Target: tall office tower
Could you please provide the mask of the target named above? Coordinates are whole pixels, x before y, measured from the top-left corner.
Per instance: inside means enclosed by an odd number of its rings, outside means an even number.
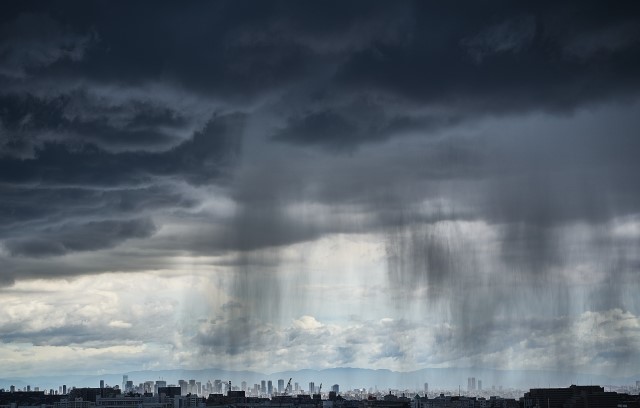
[[[339,392],[339,384],[335,384],[331,387],[331,391],[336,393],[337,395]]]
[[[261,388],[260,390],[262,395],[266,394],[266,382],[265,380],[261,380]]]
[[[222,381],[218,379],[217,379],[215,380],[214,381],[214,393],[217,394],[222,394]]]
[[[468,381],[467,390],[468,392],[472,390],[471,385],[471,379],[472,378],[468,377]]]
[[[242,381],[241,384],[241,391],[246,391],[247,389],[247,383],[246,381]]]
[[[283,394],[284,392],[284,379],[278,379],[278,383],[277,381],[278,387],[278,392],[279,394]]]
[[[166,387],[167,385],[166,381],[162,380],[157,380],[156,382],[155,380],[154,391],[154,395],[158,395],[158,389],[161,387]]]
[[[428,392],[428,382],[425,382],[424,385],[424,390],[425,396]]]
[[[314,382],[310,382],[309,385],[309,394],[312,395],[315,393],[315,386]]]
[[[59,392],[57,393],[62,394],[62,386],[59,386]],[[15,389],[14,385],[13,387],[12,385],[13,389],[11,392],[13,392]]]
[[[66,395],[67,393],[67,386],[65,385],[62,386],[62,391],[63,395]]]
[[[471,378],[472,382],[471,384],[472,386],[472,390],[476,391],[476,378],[474,377]]]
[[[178,384],[181,390],[181,395],[185,395],[189,392],[187,392],[188,386],[188,382],[185,380],[180,379],[178,382]]]
[[[477,388],[480,392],[482,389],[482,382],[483,381],[479,380],[477,382]]]
[[[104,380],[100,380],[100,389],[104,389]]]
[[[196,391],[196,380],[194,379],[190,379],[189,382],[188,389],[188,393],[194,394]]]
[[[123,375],[122,388],[121,388],[124,393],[126,385],[126,384],[128,380],[128,375]]]
[[[299,384],[300,383],[296,382],[294,384],[294,389],[297,393],[300,389]]]
[[[202,383],[200,382],[196,382],[197,394],[200,395],[202,394]]]

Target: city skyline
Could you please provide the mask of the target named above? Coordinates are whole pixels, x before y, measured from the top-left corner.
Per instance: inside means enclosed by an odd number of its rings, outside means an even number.
[[[425,369],[468,370],[457,377],[469,389],[496,383],[483,372],[540,373],[630,379],[640,376],[640,5],[634,2],[512,2],[244,1],[199,2],[5,1],[0,10],[0,378],[109,374],[142,371],[216,369],[276,373],[349,367],[407,373]],[[414,385],[438,387],[437,379],[422,377]]]
[[[0,388],[0,402],[22,405],[28,400],[51,406],[51,402],[84,401],[80,404],[115,405],[120,406],[141,403],[166,402],[178,407],[193,397],[200,397],[204,405],[225,405],[239,403],[260,405],[266,402],[279,406],[283,403],[287,406],[305,404],[310,401],[335,400],[369,401],[379,399],[386,402],[395,401],[400,397],[413,404],[442,404],[449,407],[450,398],[462,397],[471,404],[470,408],[476,403],[485,408],[488,401],[507,400],[511,408],[525,408],[540,404],[534,401],[539,398],[546,402],[548,397],[554,398],[554,405],[573,396],[586,396],[594,393],[599,394],[599,404],[614,407],[623,400],[634,405],[640,402],[637,394],[640,389],[640,381],[636,381],[634,385],[614,386],[602,387],[598,385],[572,385],[565,387],[542,387],[530,388],[528,393],[520,389],[505,389],[501,386],[492,386],[491,390],[468,390],[463,394],[460,386],[457,390],[445,389],[437,389],[428,393],[428,384],[424,383],[425,390],[418,390],[410,388],[372,387],[364,387],[340,390],[340,384],[333,384],[330,391],[323,392],[311,382],[308,390],[300,389],[282,392],[275,390],[271,393],[258,383],[251,386],[245,381],[239,386],[217,379],[213,381],[178,380],[177,384],[168,384],[165,380],[149,381],[136,385],[128,379],[128,375],[122,375],[122,386],[111,386],[100,380],[100,387],[78,387],[64,384],[53,388],[41,390],[37,387],[33,388],[29,385],[21,389],[12,385],[7,389]]]
[[[158,387],[153,392],[146,390],[141,391],[143,384],[137,389],[129,386],[126,395],[117,387],[105,387],[101,384],[100,388],[73,388],[63,395],[52,389],[48,393],[44,391],[19,391],[12,387],[10,391],[0,390],[0,404],[6,407],[16,408],[27,406],[38,406],[42,408],[91,408],[95,407],[114,408],[204,408],[212,406],[225,407],[241,406],[247,408],[269,407],[290,408],[463,408],[575,408],[587,406],[595,406],[603,408],[636,408],[640,402],[640,397],[627,389],[620,392],[606,391],[604,387],[572,385],[568,387],[554,388],[534,388],[507,396],[452,395],[446,392],[434,395],[407,394],[408,390],[390,390],[386,392],[370,389],[355,389],[340,393],[336,390],[340,387],[336,383],[329,393],[266,396],[262,395],[251,395],[243,390],[229,390],[223,394],[217,393],[210,394],[206,397],[186,392],[185,387],[166,386]],[[254,392],[259,388],[258,384],[254,384]],[[151,380],[143,385],[153,385]],[[210,380],[206,388],[211,389]],[[188,380],[189,385],[196,381]],[[636,382],[635,392],[639,388]],[[184,384],[188,381],[180,380]]]

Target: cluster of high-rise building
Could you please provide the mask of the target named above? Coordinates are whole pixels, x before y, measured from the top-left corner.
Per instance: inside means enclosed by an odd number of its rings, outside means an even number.
[[[130,393],[137,393],[141,394],[150,393],[154,395],[159,394],[159,390],[168,387],[172,388],[176,387],[180,389],[180,395],[184,395],[191,394],[201,396],[206,396],[212,394],[225,394],[231,391],[244,391],[246,396],[257,397],[266,397],[268,398],[276,396],[320,393],[322,385],[316,386],[314,382],[310,382],[308,390],[305,390],[296,382],[292,384],[291,379],[287,382],[283,379],[278,379],[276,383],[271,380],[263,380],[250,386],[246,381],[242,381],[239,385],[234,385],[229,381],[224,381],[217,379],[203,383],[194,379],[188,380],[180,379],[177,384],[167,384],[165,380],[149,381],[136,385],[124,374],[121,389],[125,394]],[[339,384],[335,384],[331,387],[331,391],[339,393]],[[170,392],[174,394],[175,390]]]
[[[482,381],[478,379],[477,382],[475,377],[469,377],[468,379],[467,388],[467,392],[480,391],[482,391]]]

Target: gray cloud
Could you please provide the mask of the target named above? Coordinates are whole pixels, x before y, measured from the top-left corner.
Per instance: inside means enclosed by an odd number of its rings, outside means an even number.
[[[486,28],[473,37],[465,38],[461,39],[461,45],[467,48],[470,55],[474,58],[477,63],[482,63],[483,59],[489,56],[504,53],[517,53],[525,50],[531,43],[535,36],[535,18],[531,16],[518,17]]]
[[[633,226],[640,207],[637,129],[640,51],[637,33],[639,10],[634,4],[604,5],[596,2],[464,5],[372,2],[221,2],[184,7],[168,4],[69,3],[8,6],[0,27],[0,198],[1,283],[11,286],[16,280],[167,268],[186,269],[187,257],[195,272],[216,276],[225,292],[206,298],[214,307],[186,337],[205,352],[224,355],[229,364],[244,364],[247,350],[277,344],[304,353],[338,336],[324,351],[335,364],[422,363],[504,364],[511,347],[548,351],[566,365],[577,355],[566,349],[566,340],[585,330],[578,324],[593,312],[607,324],[638,315],[638,301],[631,295],[640,262],[637,233],[618,231]],[[356,321],[345,327],[305,318],[282,329],[280,318],[295,308],[314,316],[314,306],[289,293],[312,293],[311,277],[324,272],[305,264],[312,243],[322,248],[328,238],[361,235],[378,242],[380,251],[368,259],[343,260],[344,275],[369,283],[358,264],[383,265],[389,285],[380,296],[393,319],[373,323],[371,331]],[[8,321],[12,341],[64,343],[97,341],[80,322],[28,332]],[[621,362],[624,356],[638,356],[626,329],[614,329],[616,335],[593,363]],[[449,322],[433,328],[435,335],[410,325],[418,312],[430,318],[439,313]],[[433,354],[420,353],[411,340],[417,335],[432,339]],[[359,336],[371,336],[372,352],[361,358]],[[128,323],[114,320],[114,334]],[[506,345],[504,331],[515,341]]]
[[[135,219],[131,220],[112,220],[96,221],[78,225],[64,225],[56,229],[51,228],[43,231],[35,237],[11,239],[5,240],[4,245],[12,255],[37,257],[42,256],[63,255],[69,252],[78,251],[89,251],[112,247],[127,239],[136,238],[147,238],[155,232],[156,228],[151,219]]]
[[[428,135],[436,130],[451,126],[460,122],[460,118],[447,114],[410,114],[397,112],[402,110],[402,106],[394,107],[392,103],[386,106],[369,100],[365,97],[350,101],[346,104],[316,111],[302,113],[301,115],[288,118],[286,125],[277,131],[273,136],[273,140],[305,146],[319,146],[332,151],[353,151],[361,144],[387,140],[395,136],[417,133]]]
[[[2,40],[0,44],[0,74],[8,77],[21,79],[27,77],[41,69],[49,66],[60,60],[80,61],[84,56],[87,48],[95,38],[93,34],[79,34],[62,25],[47,14],[40,14],[24,13],[19,15],[12,21],[2,27]]]
[[[81,145],[92,144],[110,152],[133,151],[149,151],[156,152],[168,149],[184,141],[186,133],[192,133],[192,128],[199,122],[196,118],[186,117],[183,113],[161,103],[141,98],[124,98],[124,100],[111,100],[107,97],[88,93],[86,89],[73,89],[66,92],[45,96],[36,96],[30,93],[10,93],[0,96],[0,103],[4,108],[0,113],[0,122],[4,131],[2,140],[5,152],[21,157],[31,157],[36,149],[42,149],[45,143],[52,142]]]
[[[45,143],[42,148],[36,150],[34,157],[25,159],[6,156],[0,158],[0,169],[2,169],[2,181],[10,183],[19,183],[40,182],[73,185],[106,185],[148,182],[151,176],[182,176],[188,181],[194,183],[219,179],[224,173],[226,167],[232,165],[240,147],[241,137],[242,115],[238,114],[212,118],[202,130],[194,133],[193,137],[167,150],[155,153],[140,151],[117,153],[108,152],[92,144],[84,144],[77,146],[56,142]]]

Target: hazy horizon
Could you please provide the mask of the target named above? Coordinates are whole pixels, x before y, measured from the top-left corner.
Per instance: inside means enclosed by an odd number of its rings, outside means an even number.
[[[164,380],[169,385],[176,385],[181,380],[189,380],[194,379],[204,384],[208,381],[221,380],[225,383],[231,381],[234,386],[239,386],[242,381],[246,381],[249,387],[264,380],[275,381],[292,379],[292,384],[299,383],[301,390],[308,392],[307,385],[313,381],[317,385],[321,383],[328,386],[338,383],[343,391],[358,389],[378,388],[383,391],[388,389],[423,391],[425,382],[429,384],[429,389],[432,393],[457,391],[460,386],[465,390],[464,395],[511,395],[514,390],[526,391],[531,388],[566,387],[573,385],[596,385],[610,387],[635,389],[638,375],[627,377],[611,377],[581,373],[542,371],[517,371],[467,368],[437,369],[425,369],[409,372],[396,372],[385,369],[374,370],[349,367],[339,367],[321,370],[305,369],[278,372],[232,371],[214,368],[194,370],[175,369],[163,370],[147,370],[118,373],[106,373],[86,375],[76,374],[65,376],[40,376],[8,378],[0,378],[0,388],[8,389],[11,385],[22,388],[30,384],[32,391],[37,385],[42,389],[57,388],[63,384],[69,389],[73,387],[96,387],[102,379],[107,387],[120,386],[124,374],[136,385],[147,381]],[[464,383],[472,377],[483,382],[482,389],[467,390]]]
[[[351,366],[407,372],[427,368],[468,367],[478,369],[566,371],[621,378],[640,374],[640,3],[465,1],[445,4],[415,1],[240,1],[199,2],[6,1],[0,9],[0,378],[41,375],[219,367],[230,370],[277,371]]]

